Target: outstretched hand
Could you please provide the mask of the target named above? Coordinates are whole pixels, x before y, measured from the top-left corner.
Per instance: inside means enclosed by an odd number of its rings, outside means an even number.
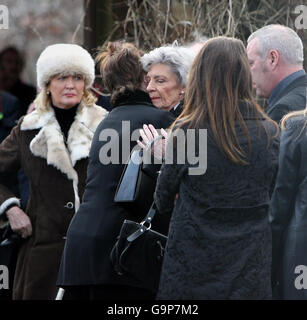
[[[139,139],[137,142],[140,147],[144,149],[147,149],[152,141],[159,136],[159,134],[153,125],[148,125],[144,124],[142,129],[140,129],[140,134],[143,140],[142,143]],[[151,153],[155,156],[154,157],[160,160],[164,158],[165,152],[165,146],[168,135],[167,131],[162,128],[161,131],[161,135],[166,139],[158,139],[154,144],[151,149]]]

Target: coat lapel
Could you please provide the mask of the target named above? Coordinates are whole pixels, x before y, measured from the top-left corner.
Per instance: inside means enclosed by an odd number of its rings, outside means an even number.
[[[83,158],[87,158],[88,157],[94,133],[98,125],[101,121],[108,113],[103,109],[101,107],[95,106],[95,108],[89,108],[83,106],[77,113],[74,121],[69,131],[67,140],[67,144],[72,164],[74,166],[77,161]]]

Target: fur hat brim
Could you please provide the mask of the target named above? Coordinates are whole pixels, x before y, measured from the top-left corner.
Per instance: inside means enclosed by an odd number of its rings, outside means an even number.
[[[95,64],[93,59],[89,53],[84,49],[80,46],[75,44],[54,44],[56,45],[51,45],[44,49],[37,61],[37,84],[39,88],[43,89],[50,81],[52,77],[58,74],[79,74],[84,77],[85,83],[86,88],[88,88],[93,84],[95,77]]]

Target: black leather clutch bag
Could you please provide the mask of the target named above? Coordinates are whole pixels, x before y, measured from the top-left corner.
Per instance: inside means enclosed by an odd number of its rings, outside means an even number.
[[[134,216],[141,219],[146,215],[152,203],[159,169],[161,165],[151,164],[143,164],[143,150],[138,150],[132,152],[129,162],[124,169],[116,190],[114,199],[115,203],[119,203],[129,211],[133,212]]]

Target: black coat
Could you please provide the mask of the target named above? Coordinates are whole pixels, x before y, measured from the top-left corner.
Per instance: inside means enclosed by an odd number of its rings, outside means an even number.
[[[273,265],[272,269],[273,291],[273,297],[279,299],[307,299],[307,291],[303,289],[296,289],[295,282],[301,272],[295,273],[295,268],[300,265],[307,266],[307,196],[307,131],[304,127],[307,117],[303,116],[298,116],[289,119],[286,126],[286,130],[282,132],[281,138],[279,168],[276,184],[271,203],[270,218],[272,228],[273,242]],[[304,287],[307,283],[304,279]],[[304,273],[305,280],[307,275]]]
[[[170,111],[175,118],[180,117],[178,116],[182,113],[183,109],[183,102],[181,101],[180,103],[174,111],[174,108],[170,110]]]
[[[271,122],[264,120],[259,120],[263,126],[258,137],[256,121],[250,117],[250,121],[246,121],[250,134],[252,146],[252,150],[248,160],[250,164],[245,166],[234,164],[222,153],[210,137],[210,130],[208,126],[207,161],[207,169],[204,175],[188,175],[189,164],[163,164],[156,188],[155,201],[161,215],[172,213],[169,230],[169,235],[162,270],[158,295],[157,299],[265,299],[271,297],[271,232],[268,220],[268,207],[273,176],[277,169],[279,138],[271,139],[269,149],[263,127],[267,128],[271,135],[274,130]],[[236,126],[239,141],[244,150],[248,150],[247,140],[241,130]],[[177,193],[178,198],[174,206],[174,198]]]
[[[33,86],[25,83],[20,80],[17,80],[13,87],[10,88],[9,92],[20,100],[21,104],[21,114],[24,115],[26,114],[29,106],[32,103],[36,96],[37,92],[36,88]]]
[[[92,285],[115,284],[142,287],[137,281],[127,276],[120,276],[115,273],[111,265],[109,255],[118,235],[124,219],[139,220],[114,201],[115,191],[125,165],[129,157],[130,152],[136,144],[136,139],[128,146],[130,133],[141,128],[145,124],[152,124],[157,128],[167,128],[174,119],[170,112],[159,110],[153,106],[148,95],[143,92],[138,92],[131,96],[123,97],[122,101],[116,104],[110,113],[100,124],[95,133],[90,153],[86,188],[82,203],[79,210],[75,215],[69,227],[57,285],[63,286],[78,285]],[[119,164],[102,164],[99,158],[101,150],[108,145],[115,146],[115,139],[110,142],[102,141],[101,134],[104,129],[112,130],[119,135]],[[128,158],[121,160],[122,154],[121,150],[123,140],[128,152]],[[130,130],[122,132],[122,121],[130,121]]]
[[[2,99],[2,108],[3,118],[0,122],[0,143],[8,136],[11,130],[17,123],[21,115],[21,106],[19,100],[14,96],[9,93],[2,91],[0,93],[0,99]]]
[[[305,109],[306,105],[306,96],[307,78],[306,74],[296,79],[287,86],[282,92],[274,104],[267,109],[267,113],[274,121],[279,122],[283,116],[293,111],[301,110]]]

